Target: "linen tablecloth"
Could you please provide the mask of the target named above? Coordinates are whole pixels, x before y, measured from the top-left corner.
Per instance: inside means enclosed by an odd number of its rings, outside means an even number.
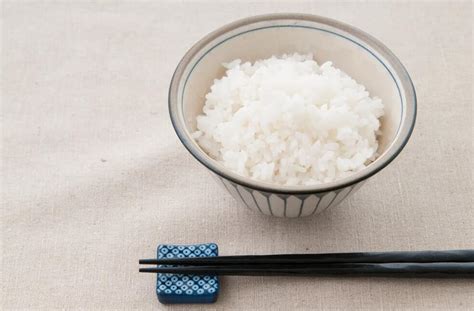
[[[339,309],[344,310],[417,309],[461,310],[474,308],[472,280],[444,280],[344,278],[222,277],[222,291],[217,304],[207,306],[164,306],[159,304],[154,293],[155,276],[138,274],[138,258],[154,257],[157,243],[217,242],[222,255],[317,252],[412,250],[474,248],[472,87],[472,1],[361,2],[241,1],[2,1],[2,306],[4,310],[24,309],[145,310],[151,309],[194,310],[205,308],[220,310],[289,310]],[[272,12],[303,12],[334,18],[361,28],[384,42],[402,61],[412,76],[417,91],[419,107],[416,128],[408,146],[394,162],[367,182],[351,199],[317,217],[292,220],[260,216],[241,207],[211,179],[207,171],[182,147],[173,130],[167,113],[167,94],[169,82],[176,65],[188,48],[205,34],[226,23],[247,16]]]

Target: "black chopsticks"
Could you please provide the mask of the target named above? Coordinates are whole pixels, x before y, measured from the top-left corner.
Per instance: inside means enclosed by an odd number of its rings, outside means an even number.
[[[378,263],[401,262],[474,262],[474,250],[450,250],[448,251],[415,251],[409,252],[405,251],[391,252],[370,252],[348,253],[332,253],[310,254],[294,254],[272,255],[229,256],[209,257],[150,259],[139,259],[139,264],[181,265],[225,265],[258,264],[286,264],[329,263]]]
[[[312,275],[326,275],[335,276],[339,275],[352,276],[385,276],[408,277],[449,277],[474,278],[474,250],[452,250],[448,251],[389,252],[355,253],[303,254],[277,255],[242,256],[204,257],[167,259],[143,259],[138,262],[142,264],[159,266],[148,268],[140,268],[139,272],[158,273],[166,273],[204,275],[293,275],[297,276]]]
[[[474,263],[388,263],[368,264],[357,263],[353,264],[322,264],[300,267],[297,265],[292,267],[288,266],[262,265],[256,266],[252,265],[236,266],[198,266],[176,267],[141,268],[139,272],[205,275],[244,275],[248,276],[293,275],[297,276],[312,275],[330,276],[335,275],[370,276],[431,277],[474,277]]]

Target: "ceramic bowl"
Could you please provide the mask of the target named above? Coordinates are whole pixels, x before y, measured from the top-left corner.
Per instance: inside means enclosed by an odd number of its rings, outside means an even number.
[[[237,200],[244,206],[263,214],[280,217],[301,217],[320,213],[329,208],[337,205],[352,194],[369,178],[389,164],[401,151],[406,144],[414,127],[416,115],[416,97],[414,87],[406,70],[393,53],[379,41],[366,33],[351,26],[328,18],[302,14],[272,14],[243,19],[227,25],[207,35],[188,51],[178,65],[171,82],[169,93],[169,111],[174,128],[182,143],[193,156],[210,171],[212,176]],[[239,58],[245,61],[254,61],[272,56],[295,52],[302,53],[313,53],[317,62],[333,61],[334,66],[341,69],[367,88],[371,95],[381,97],[385,106],[385,114],[381,122],[382,135],[379,139],[379,157],[364,169],[346,178],[333,182],[311,186],[285,186],[256,181],[236,174],[208,156],[192,138],[191,133],[196,129],[196,116],[200,114],[207,94],[214,79],[223,76],[225,71],[221,64]]]

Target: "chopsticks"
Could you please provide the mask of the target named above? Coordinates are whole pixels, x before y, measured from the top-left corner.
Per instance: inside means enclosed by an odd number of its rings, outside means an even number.
[[[389,252],[369,252],[347,253],[298,254],[234,256],[179,258],[149,259],[140,259],[138,264],[180,265],[192,265],[196,266],[203,265],[234,265],[257,264],[286,264],[329,263],[378,263],[401,262],[474,262],[474,250],[451,250],[447,251],[417,251],[409,252],[405,251]]]
[[[304,276],[377,276],[414,277],[431,277],[474,278],[474,250],[452,250],[450,251],[393,252],[357,253],[309,254],[240,256],[204,257],[169,259],[142,259],[138,263],[149,265],[158,265],[157,267],[139,268],[139,272],[152,273],[165,273],[203,275],[221,275],[272,276],[281,275]]]
[[[283,266],[267,265],[219,266],[197,266],[175,267],[140,268],[140,272],[157,273],[189,274],[196,275],[231,275],[236,276],[240,275],[249,276],[283,276],[287,275],[294,276],[335,276],[339,275],[352,276],[388,276],[411,277],[449,277],[470,278],[474,277],[474,263],[392,263],[364,264],[360,263],[350,264],[322,264],[306,266]]]

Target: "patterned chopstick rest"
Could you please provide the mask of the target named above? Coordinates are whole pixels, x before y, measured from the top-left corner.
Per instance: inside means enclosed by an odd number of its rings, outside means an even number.
[[[202,276],[174,274],[158,274],[156,290],[159,301],[164,304],[199,304],[212,303],[217,300],[219,289],[219,280],[217,276]],[[218,246],[214,243],[207,244],[179,245],[159,244],[157,251],[158,259],[169,258],[202,257],[218,256]]]

